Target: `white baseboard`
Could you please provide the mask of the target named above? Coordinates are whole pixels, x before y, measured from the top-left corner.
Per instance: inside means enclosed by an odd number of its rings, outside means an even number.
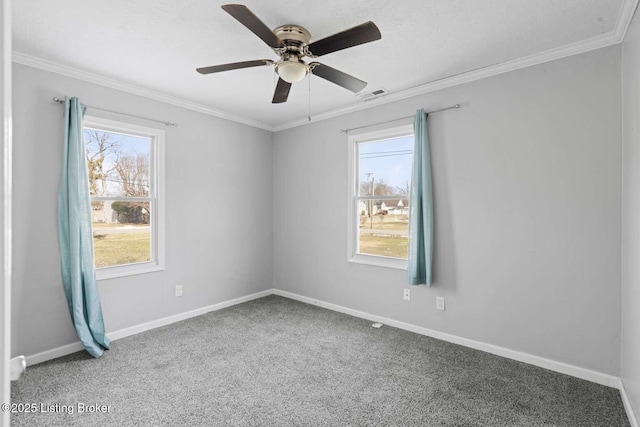
[[[274,293],[273,289],[268,290],[256,293],[204,307],[190,311],[167,317],[109,333],[106,335],[112,340],[116,340],[167,325],[215,311],[270,295]]]
[[[624,407],[631,426],[632,427],[640,427],[638,420],[631,404],[622,380],[620,380],[619,387]]]
[[[479,350],[507,358],[519,361],[550,370],[614,388],[620,388],[620,379],[615,376],[564,363],[502,347],[473,340],[410,324],[356,310],[292,293],[275,289],[274,294],[314,305],[334,311],[377,322],[401,329]]]
[[[153,329],[198,316],[232,306],[274,294],[273,288],[265,291],[260,292],[241,297],[171,316],[134,326],[107,333],[108,338],[113,341]],[[27,367],[83,350],[83,346],[79,341],[73,343],[42,352],[25,357],[27,361]]]
[[[60,357],[83,350],[84,348],[80,341],[78,341],[73,343],[55,348],[31,355],[27,355],[26,358],[27,367]]]

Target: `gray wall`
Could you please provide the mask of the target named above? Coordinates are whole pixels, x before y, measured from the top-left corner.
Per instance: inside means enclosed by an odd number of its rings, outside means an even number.
[[[620,46],[615,46],[420,96],[277,133],[274,138],[274,284],[276,288],[393,319],[603,372],[617,375],[620,357],[621,195],[620,183],[621,145]],[[338,130],[410,115],[419,107],[435,109],[459,102],[463,108],[430,116],[436,218],[434,287],[413,287],[411,302],[404,302],[405,271],[347,263],[347,137]],[[435,295],[447,297],[447,312],[435,311]]]
[[[622,236],[623,254],[622,295],[622,342],[621,377],[631,403],[636,414],[640,417],[640,130],[640,18],[637,13],[629,29],[623,45],[622,89],[623,97],[623,230]]]
[[[77,341],[70,319],[61,284],[56,220],[57,192],[63,132],[62,108],[51,100],[53,96],[78,96],[85,104],[178,122],[180,127],[166,129],[166,271],[99,282],[99,287],[107,331],[113,331],[246,295],[270,288],[272,277],[272,133],[74,79],[14,64],[14,228],[13,354],[32,354]],[[174,286],[183,284],[184,297],[174,298]]]

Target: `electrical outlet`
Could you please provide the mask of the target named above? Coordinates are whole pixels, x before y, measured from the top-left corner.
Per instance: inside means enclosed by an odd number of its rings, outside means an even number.
[[[177,285],[175,288],[175,297],[181,297],[183,294],[183,289],[182,285]]]
[[[410,289],[404,289],[404,300],[406,301],[410,301]]]
[[[436,309],[438,310],[445,311],[445,298],[443,297],[436,297]]]

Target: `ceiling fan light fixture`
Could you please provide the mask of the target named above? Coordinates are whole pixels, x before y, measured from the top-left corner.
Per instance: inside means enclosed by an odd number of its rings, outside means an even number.
[[[305,57],[314,58],[381,39],[382,35],[375,23],[369,21],[311,43],[311,33],[303,27],[293,24],[282,25],[272,30],[268,27],[246,6],[239,4],[224,4],[221,8],[259,38],[275,52],[280,57],[277,62],[269,59],[252,60],[197,68],[196,71],[201,74],[210,74],[233,70],[260,66],[275,65],[275,72],[279,76],[272,103],[279,104],[287,101],[292,84],[302,81],[307,74],[313,74],[331,83],[335,84],[353,92],[358,93],[366,87],[367,83],[350,75],[318,62],[306,63],[301,59]]]
[[[277,64],[276,71],[280,78],[289,83],[295,83],[300,81],[307,75],[308,71],[308,66],[304,62],[298,61],[284,61]]]

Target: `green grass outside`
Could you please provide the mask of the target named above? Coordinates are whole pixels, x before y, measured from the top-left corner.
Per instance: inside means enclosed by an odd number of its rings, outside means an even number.
[[[360,224],[360,229],[388,230],[408,230],[408,221],[392,221],[380,222],[375,219],[372,224],[368,221]]]
[[[95,266],[98,268],[103,267],[150,261],[150,232],[138,232],[127,234],[99,234],[99,231],[94,237]],[[408,237],[361,233],[359,253],[401,258],[408,258]],[[379,221],[374,217],[373,229],[382,233],[386,230],[407,230],[407,221]],[[109,224],[94,224],[94,229],[107,228],[116,228]],[[363,224],[360,228],[367,229],[369,224]],[[116,226],[123,227],[122,223]]]
[[[115,223],[95,223],[95,221],[92,225],[93,230],[106,229],[116,228],[133,227],[147,227],[150,225],[148,224],[137,224]]]
[[[371,229],[369,228],[384,230],[397,230],[408,229],[408,220],[405,215],[402,217],[394,215],[374,215],[373,218],[364,215],[360,217],[360,228],[365,229]]]
[[[385,236],[360,233],[360,242],[359,253],[373,255],[401,258],[408,258],[408,237],[398,236]]]
[[[137,232],[129,234],[110,234],[102,235],[98,234],[94,235],[94,244],[95,264],[96,268],[150,261],[150,232]]]

